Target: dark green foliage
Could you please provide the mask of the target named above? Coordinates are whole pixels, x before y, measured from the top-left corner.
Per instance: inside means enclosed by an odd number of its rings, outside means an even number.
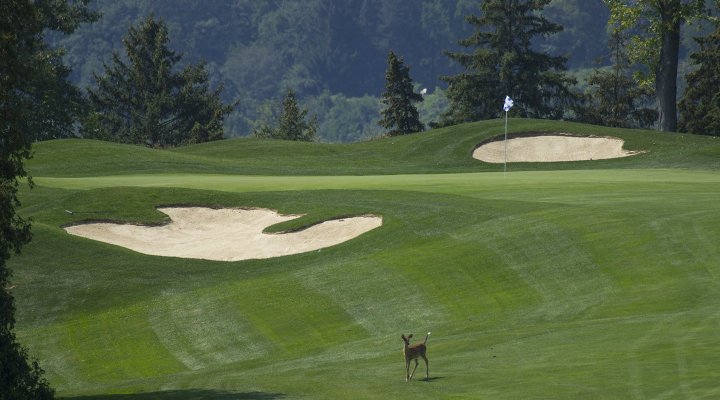
[[[2,42],[0,52],[2,96],[3,105],[3,135],[9,130],[19,129],[21,124],[29,139],[42,140],[74,136],[75,130],[74,123],[82,112],[82,96],[79,90],[67,80],[70,70],[62,62],[62,51],[49,49],[43,41],[43,28],[69,33],[75,26],[69,21],[74,18],[94,19],[95,15],[87,11],[82,2],[66,4],[59,4],[53,1],[27,5],[12,1],[3,3],[0,13],[2,13]]]
[[[382,128],[376,123],[380,114],[381,104],[379,98],[369,95],[349,98],[341,94],[330,95],[326,92],[306,104],[316,113],[319,121],[317,134],[323,141],[334,142],[350,142],[366,140],[382,135]]]
[[[458,51],[457,39],[471,35],[471,25],[463,23],[463,17],[477,10],[480,2],[475,0],[287,0],[183,1],[180,7],[175,0],[138,1],[134,0],[96,0],[95,5],[103,14],[103,20],[80,29],[74,35],[55,41],[67,48],[66,62],[73,66],[72,80],[84,86],[94,85],[93,72],[103,72],[103,62],[110,63],[113,49],[122,53],[122,39],[130,27],[151,14],[166,21],[172,49],[183,54],[182,65],[206,60],[211,87],[222,83],[225,88],[221,97],[226,104],[239,98],[240,104],[225,120],[226,136],[244,136],[250,134],[260,116],[264,103],[282,97],[289,86],[308,104],[323,100],[326,92],[331,96],[340,95],[352,102],[366,104],[366,95],[382,93],[385,77],[377,72],[385,67],[386,55],[391,48],[412,66],[414,81],[429,89],[443,85],[438,76],[460,73],[459,65],[442,53],[443,49]],[[541,53],[562,54],[570,57],[569,65],[576,68],[593,66],[592,61],[604,51],[606,8],[601,0],[553,0],[542,12],[546,18],[564,26],[565,30],[555,35],[538,35],[533,40],[533,48]],[[338,122],[324,119],[334,115],[313,107],[319,118],[319,136],[325,141],[354,141],[379,134],[376,108],[362,106],[343,116],[357,115],[356,119],[346,121],[341,132],[327,131]],[[425,105],[417,105],[424,123],[438,119],[425,116],[423,110],[430,98],[426,97]]]
[[[595,59],[603,55],[606,51],[606,29],[609,11],[603,0],[554,0],[544,8],[542,14],[549,20],[563,26],[562,31],[550,36],[539,38],[535,41],[539,50],[551,54],[561,54],[568,57],[568,68],[573,69],[590,67]]]
[[[622,30],[632,34],[629,50],[631,60],[642,63],[652,75],[638,74],[644,85],[653,85],[658,105],[658,128],[663,131],[677,131],[677,80],[681,38],[681,28],[686,22],[706,18],[709,11],[705,8],[705,0],[604,0],[612,14],[608,23],[612,28]]]
[[[97,88],[89,90],[92,113],[85,125],[86,136],[126,143],[141,144],[153,147],[169,147],[183,144],[204,142],[223,138],[222,121],[232,111],[233,106],[224,105],[221,100],[222,84],[214,92],[209,89],[208,74],[203,63],[175,72],[175,65],[181,60],[181,56],[168,48],[168,31],[163,21],[150,16],[140,26],[131,28],[123,42],[128,62],[123,61],[117,52],[112,53],[112,66],[105,65],[105,73],[101,76],[95,75]]]
[[[446,123],[458,123],[497,117],[502,110],[502,100],[507,94],[515,100],[513,114],[525,117],[559,119],[563,117],[565,107],[573,98],[567,86],[576,82],[564,73],[566,58],[544,54],[532,49],[532,41],[538,36],[548,36],[562,31],[562,27],[550,22],[540,14],[550,0],[488,0],[481,4],[482,16],[470,15],[465,19],[475,28],[471,37],[459,41],[459,45],[471,49],[469,53],[447,51],[447,55],[465,68],[459,75],[442,77],[448,84],[447,95],[451,106],[446,116]]]
[[[314,117],[308,122],[305,121],[308,113],[308,109],[301,109],[298,104],[294,91],[292,89],[288,89],[282,103],[282,114],[279,116],[277,128],[273,128],[266,124],[263,124],[253,133],[258,137],[286,140],[301,141],[314,141],[318,126],[316,117]]]
[[[45,60],[38,63],[37,68],[42,71],[31,86],[29,94],[35,99],[32,111],[36,114],[27,122],[33,125],[31,130],[36,141],[74,137],[77,136],[77,121],[86,113],[86,102],[80,90],[68,80],[70,69],[62,63],[62,51],[56,50],[47,50],[44,54]]]
[[[15,309],[10,280],[11,272],[7,266],[8,259],[31,240],[30,222],[17,215],[16,210],[20,205],[18,197],[19,178],[28,177],[23,163],[31,157],[32,140],[68,136],[72,131],[80,97],[78,91],[66,80],[69,70],[61,64],[59,53],[46,47],[43,36],[46,29],[69,33],[80,23],[94,19],[95,15],[86,9],[86,2],[7,0],[0,2],[0,380],[0,399],[52,399],[54,392],[42,376],[43,372],[36,361],[29,361],[27,351],[15,340]]]
[[[387,135],[393,136],[419,132],[424,130],[424,126],[420,121],[418,111],[414,103],[423,101],[423,97],[420,93],[415,93],[413,87],[413,82],[409,74],[409,67],[405,66],[402,58],[398,58],[391,50],[388,55],[385,90],[382,95],[382,102],[386,107],[381,111],[382,119],[377,123],[388,130]]]
[[[3,331],[0,334],[0,355],[2,355],[2,359],[0,363],[0,399],[5,400],[45,400],[54,398],[54,391],[50,386],[48,381],[43,377],[44,371],[35,360],[29,361],[29,357],[25,348],[18,344],[12,331],[7,332]]]
[[[680,115],[679,126],[679,131],[707,135],[720,136],[720,72],[719,68],[720,64],[720,24],[718,24],[714,32],[705,37],[695,39],[700,46],[700,50],[690,56],[697,69],[687,75],[687,89],[678,106]]]
[[[634,128],[650,128],[657,119],[657,111],[642,106],[652,102],[652,92],[646,88],[640,86],[630,75],[630,64],[625,50],[626,46],[626,38],[622,32],[616,30],[612,35],[609,45],[612,55],[613,63],[611,69],[596,69],[588,80],[589,90],[583,97],[585,102],[574,107],[578,121],[607,126]]]

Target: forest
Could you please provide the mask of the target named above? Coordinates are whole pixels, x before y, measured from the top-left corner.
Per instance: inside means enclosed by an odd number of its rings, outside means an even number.
[[[70,80],[84,89],[95,85],[94,74],[101,74],[113,51],[119,51],[129,28],[151,15],[165,23],[169,31],[169,47],[183,56],[180,64],[205,62],[211,86],[223,85],[222,100],[238,104],[225,120],[225,136],[248,136],[259,126],[277,118],[280,101],[286,90],[293,89],[299,100],[318,120],[318,139],[327,142],[349,142],[371,138],[384,133],[378,124],[387,53],[391,50],[403,58],[418,89],[427,87],[428,93],[418,107],[423,124],[436,121],[448,105],[445,93],[446,85],[438,77],[459,72],[460,67],[443,52],[458,50],[458,41],[473,33],[471,27],[465,20],[466,16],[480,13],[480,2],[472,0],[254,0],[221,0],[209,2],[193,0],[95,0],[88,5],[102,16],[93,23],[81,25],[72,35],[47,35],[51,43],[64,49],[64,61],[71,69]],[[538,51],[566,57],[568,73],[578,79],[577,90],[582,90],[592,69],[611,64],[607,28],[609,10],[603,0],[552,0],[542,11],[544,18],[563,27],[561,32],[536,38],[533,45]],[[681,37],[679,86],[681,94],[689,54],[698,47],[692,37],[708,32],[709,23],[698,22],[686,26]]]

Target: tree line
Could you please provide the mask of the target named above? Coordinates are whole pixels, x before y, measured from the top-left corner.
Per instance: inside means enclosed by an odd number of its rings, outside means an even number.
[[[468,51],[444,51],[447,56],[463,67],[463,71],[455,75],[439,77],[448,84],[446,95],[450,105],[435,126],[449,125],[498,117],[500,113],[501,92],[513,96],[517,105],[511,113],[516,116],[551,119],[565,119],[618,127],[656,127],[661,130],[720,135],[716,129],[720,111],[717,100],[720,75],[716,72],[720,23],[708,37],[695,39],[701,48],[690,57],[699,68],[688,75],[689,86],[680,101],[680,126],[677,121],[677,86],[681,27],[686,23],[706,18],[710,12],[704,0],[653,0],[629,2],[618,0],[605,0],[612,16],[609,21],[611,60],[612,64],[609,70],[596,69],[589,78],[587,90],[581,92],[570,88],[578,82],[566,73],[567,57],[550,55],[533,49],[532,42],[536,36],[550,36],[562,31],[563,27],[548,20],[542,12],[551,0],[510,1],[506,0],[486,0],[480,5],[481,13],[468,15],[465,21],[474,27],[471,35],[457,43]],[[401,88],[411,86],[407,68],[398,67],[395,53],[389,52],[387,82],[383,102],[386,106],[380,124],[389,129],[388,134],[419,132],[424,129],[413,103],[424,100],[415,93]],[[655,103],[656,110],[648,106]]]
[[[168,33],[168,46],[184,56],[176,62],[180,68],[190,64],[203,65],[208,84],[215,88],[223,87],[217,98],[234,107],[224,117],[222,123],[226,137],[261,131],[279,120],[284,97],[291,88],[296,99],[310,109],[315,118],[316,138],[326,141],[354,141],[380,135],[386,132],[376,121],[382,118],[383,60],[391,50],[411,66],[415,85],[429,90],[417,107],[423,124],[437,126],[463,120],[449,117],[447,110],[461,105],[453,99],[453,91],[463,90],[459,82],[446,79],[468,72],[459,59],[448,56],[464,51],[462,42],[478,29],[495,29],[492,25],[476,26],[465,20],[471,16],[488,19],[482,0],[425,0],[409,3],[398,0],[357,0],[256,1],[214,2],[208,5],[192,1],[184,2],[182,7],[160,0],[152,3],[99,0],[93,5],[106,16],[95,23],[80,27],[75,35],[53,41],[67,49],[66,59],[78,63],[69,73],[71,80],[89,88],[98,85],[95,78],[113,59],[112,45],[124,42],[120,27],[136,27],[150,14],[164,23]],[[531,7],[557,30],[531,35],[526,46],[529,50],[561,61],[562,66],[544,71],[541,80],[553,75],[568,81],[554,89],[571,92],[572,96],[554,96],[554,113],[536,113],[518,107],[515,114],[579,120],[584,122],[601,123],[609,118],[597,113],[598,109],[631,107],[633,111],[623,115],[632,120],[630,126],[655,127],[648,109],[662,109],[655,82],[638,76],[642,72],[649,76],[652,63],[631,49],[640,33],[649,32],[651,37],[660,37],[642,22],[662,19],[653,16],[653,4],[682,4],[676,13],[679,22],[701,20],[700,15],[688,15],[688,7],[698,11],[717,7],[715,2],[678,0],[637,2],[632,8],[645,8],[633,21],[621,22],[626,28],[622,42],[626,63],[620,70],[611,55],[612,30],[621,26],[619,15],[634,15],[626,10],[618,13],[618,5],[631,2],[595,0],[556,0],[537,3],[511,1],[506,4]],[[632,104],[622,107],[599,104],[614,83],[601,81],[612,68],[616,82],[639,83],[623,90],[633,99]],[[683,51],[700,46],[688,36],[700,32],[696,25],[682,25],[691,29],[679,41],[681,60],[690,59]],[[677,75],[682,86],[687,69],[696,68],[681,61]],[[613,16],[615,27],[608,29],[607,19]],[[601,68],[587,76],[598,61]],[[177,143],[192,143],[192,136]],[[514,50],[506,55],[521,54]],[[665,110],[659,117],[672,113]]]

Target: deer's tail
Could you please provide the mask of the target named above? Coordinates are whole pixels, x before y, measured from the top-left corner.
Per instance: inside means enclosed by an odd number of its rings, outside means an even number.
[[[423,343],[426,344],[429,337],[431,333],[432,332],[428,332]]]

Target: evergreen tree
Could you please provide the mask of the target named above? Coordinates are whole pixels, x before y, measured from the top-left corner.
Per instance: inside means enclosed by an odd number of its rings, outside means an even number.
[[[39,141],[74,137],[78,136],[78,121],[86,114],[86,100],[83,96],[82,91],[68,80],[71,69],[64,65],[62,61],[63,51],[46,49],[47,62],[38,63],[37,68],[45,70],[36,79],[32,86],[32,97],[37,100],[35,111],[37,116],[28,122],[38,125],[33,129],[34,140]]]
[[[168,31],[162,20],[157,21],[151,15],[138,27],[131,27],[123,43],[129,63],[124,62],[116,51],[112,56],[112,66],[105,65],[105,74],[101,76],[95,75],[97,88],[89,91],[93,113],[86,123],[86,136],[127,143],[140,144],[157,147],[176,146],[182,144],[204,142],[222,138],[222,122],[235,106],[224,105],[220,98],[222,86],[213,91],[209,90],[208,75],[204,64],[186,66],[181,72],[173,72],[175,65],[182,57],[167,47]]]
[[[314,141],[318,127],[317,118],[313,117],[309,122],[305,121],[308,113],[308,109],[301,109],[298,103],[293,89],[288,89],[282,103],[282,111],[279,117],[277,127],[273,128],[266,124],[261,124],[259,129],[253,131],[256,137],[260,137],[285,140],[304,141]]]
[[[631,66],[625,50],[626,38],[622,32],[615,30],[612,34],[609,44],[612,60],[612,66],[611,70],[596,69],[588,80],[590,91],[585,97],[585,104],[579,105],[575,108],[578,120],[583,122],[614,127],[639,128],[646,128],[652,126],[658,116],[656,111],[642,106],[652,100],[652,92],[641,86],[630,76],[629,71]]]
[[[17,342],[14,330],[15,322],[15,307],[10,285],[11,272],[6,263],[11,256],[20,252],[21,248],[31,240],[30,222],[17,215],[16,210],[20,205],[17,195],[19,188],[18,178],[28,177],[23,162],[31,156],[31,145],[34,139],[62,135],[70,129],[74,121],[62,99],[74,98],[76,94],[66,79],[66,68],[60,64],[59,53],[51,50],[44,44],[44,34],[49,31],[71,33],[80,23],[94,20],[96,16],[86,8],[86,1],[48,0],[44,1],[4,0],[0,3],[0,399],[51,399],[55,395],[37,361],[28,360],[27,350]]]
[[[716,24],[716,30],[704,38],[694,38],[700,46],[700,50],[690,56],[694,64],[698,66],[696,70],[687,75],[687,88],[679,104],[680,119],[679,124],[679,131],[707,135],[720,136],[720,71],[718,67],[720,63],[720,24]]]
[[[482,16],[469,15],[465,20],[475,28],[471,36],[458,42],[463,47],[471,49],[470,53],[448,51],[444,53],[465,68],[459,75],[440,77],[448,83],[447,96],[450,102],[450,108],[445,116],[444,124],[466,122],[497,117],[502,112],[502,101],[507,94],[515,100],[514,114],[526,117],[560,119],[563,115],[565,107],[573,98],[567,86],[576,82],[564,73],[566,58],[544,54],[532,50],[532,40],[538,36],[547,36],[560,32],[563,28],[546,20],[540,13],[551,0],[486,0],[481,5]]]
[[[383,99],[381,101],[386,107],[381,111],[382,119],[377,123],[381,126],[389,130],[387,134],[391,136],[401,135],[423,131],[425,126],[420,122],[418,110],[413,103],[424,101],[422,95],[414,92],[412,80],[409,75],[409,67],[405,66],[402,58],[398,58],[391,50],[387,59],[388,65],[386,73],[386,79],[385,90],[382,95]]]

